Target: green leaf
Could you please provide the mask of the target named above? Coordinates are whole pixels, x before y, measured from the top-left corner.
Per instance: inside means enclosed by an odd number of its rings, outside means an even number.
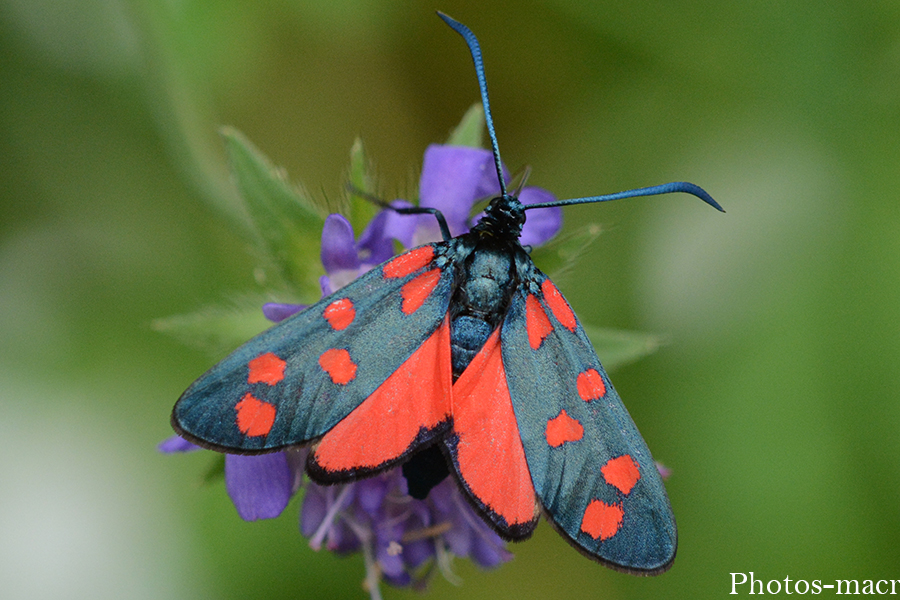
[[[357,138],[351,148],[350,157],[350,182],[351,190],[357,190],[370,195],[376,195],[374,180],[370,161],[365,154],[364,147],[361,139]],[[350,221],[355,233],[359,236],[377,212],[378,208],[374,203],[351,191],[349,195],[349,205]]]
[[[283,281],[300,291],[314,295],[318,294],[318,277],[322,272],[319,257],[320,236],[326,212],[319,207],[301,190],[291,184],[282,170],[277,168],[237,130],[225,127],[221,130],[236,183],[258,234],[257,244],[264,257],[270,261]]]
[[[154,320],[151,325],[154,330],[170,335],[185,344],[208,352],[216,357],[224,355],[272,325],[262,314],[261,306],[265,300],[257,297],[253,298],[249,297],[230,306],[210,306],[193,313],[168,317]]]
[[[608,370],[633,362],[656,351],[663,343],[662,338],[656,335],[638,332],[601,328],[582,324],[584,330],[593,345],[604,367]]]
[[[454,128],[446,142],[447,145],[464,146],[482,148],[485,123],[484,111],[481,103],[477,102],[469,108],[458,125]]]
[[[203,483],[207,485],[212,484],[224,479],[225,471],[225,455],[217,453],[204,474],[203,479]]]
[[[601,226],[595,223],[589,223],[573,230],[556,236],[546,243],[534,249],[531,254],[533,260],[540,266],[541,270],[551,275],[551,278],[558,281],[563,279],[567,273],[577,262],[602,232]]]

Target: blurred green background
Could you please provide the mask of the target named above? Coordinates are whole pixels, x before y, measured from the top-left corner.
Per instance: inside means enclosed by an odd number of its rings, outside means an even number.
[[[680,528],[679,555],[671,572],[649,580],[611,572],[578,555],[544,523],[531,541],[514,546],[515,560],[492,573],[458,562],[462,588],[436,579],[428,598],[709,598],[728,595],[731,572],[750,572],[763,579],[900,579],[900,206],[900,3],[893,1],[683,1],[628,3],[608,1],[472,2],[229,0],[0,0],[0,588],[8,598],[269,598],[361,598],[362,560],[312,552],[297,532],[297,500],[279,520],[250,524],[240,521],[220,484],[202,485],[209,455],[161,457],[154,446],[168,435],[171,404],[214,358],[151,330],[151,321],[258,290],[217,128],[232,124],[318,197],[340,196],[351,144],[360,135],[374,159],[385,198],[414,190],[425,145],[443,140],[478,94],[465,44],[432,14],[438,8],[470,25],[482,41],[501,147],[509,167],[533,166],[531,182],[569,198],[682,179],[701,184],[725,206],[725,216],[684,195],[566,209],[570,225],[594,219],[607,230],[572,273],[557,283],[586,323],[664,334],[668,343],[657,354],[612,373],[617,387],[657,459],[675,470],[667,485]],[[385,589],[386,598],[419,598],[414,592]]]

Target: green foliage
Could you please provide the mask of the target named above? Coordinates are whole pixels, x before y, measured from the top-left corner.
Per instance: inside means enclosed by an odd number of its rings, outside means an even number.
[[[598,224],[590,223],[573,229],[569,228],[560,233],[543,245],[532,250],[531,256],[544,272],[548,273],[556,280],[564,278],[568,272],[574,268],[580,258],[584,257],[593,243],[602,233],[602,228]]]
[[[314,203],[305,192],[291,184],[283,170],[277,168],[239,132],[232,128],[222,128],[222,135],[225,140],[232,172],[238,188],[254,226],[258,248],[269,261],[281,281],[306,293],[314,294],[318,287],[317,279],[322,270],[309,258],[317,255],[322,226],[326,213]]]
[[[485,132],[485,117],[483,107],[479,101],[470,106],[464,115],[460,123],[454,128],[446,141],[446,145],[466,146],[479,148],[483,147],[483,143]]]
[[[350,189],[347,194],[350,200],[349,219],[356,235],[360,235],[379,209],[375,204],[359,194],[354,194],[353,191],[359,191],[365,194],[377,196],[371,164],[365,152],[362,140],[357,138],[352,145],[350,153],[349,182]]]
[[[586,334],[592,343],[602,363],[606,369],[611,371],[618,367],[635,361],[657,351],[662,344],[662,339],[657,335],[628,331],[594,327],[594,326],[582,324]]]
[[[225,473],[225,455],[220,453],[213,453],[212,459],[203,478],[203,482],[206,484],[214,484],[223,480]]]
[[[172,336],[187,345],[203,350],[213,356],[221,357],[262,331],[271,326],[271,322],[265,319],[260,308],[266,300],[262,297],[248,296],[227,305],[210,305],[192,313],[155,319],[152,324],[155,330]]]

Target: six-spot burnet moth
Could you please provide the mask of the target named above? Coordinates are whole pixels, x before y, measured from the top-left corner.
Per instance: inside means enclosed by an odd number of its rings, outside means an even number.
[[[415,248],[372,269],[357,280],[247,342],[193,383],[174,406],[171,424],[181,436],[204,447],[227,453],[259,454],[307,444],[307,472],[316,482],[331,483],[356,480],[402,464],[411,495],[422,498],[448,474],[457,481],[480,516],[505,539],[522,540],[532,533],[542,513],[578,551],[614,569],[644,575],[661,573],[671,566],[677,549],[676,527],[669,500],[649,450],[611,384],[575,314],[554,284],[535,265],[519,241],[527,210],[678,192],[690,193],[721,211],[714,199],[694,184],[678,182],[610,194],[524,206],[506,188],[478,41],[466,26],[439,12],[439,16],[465,40],[473,58],[501,192],[489,202],[482,219],[467,233],[453,238],[441,212],[423,208],[392,209],[405,214],[433,213],[444,240]]]

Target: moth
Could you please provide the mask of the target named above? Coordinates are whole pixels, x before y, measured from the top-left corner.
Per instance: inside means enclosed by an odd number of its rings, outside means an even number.
[[[307,473],[320,483],[351,482],[401,465],[412,496],[423,498],[446,476],[453,476],[483,519],[508,541],[530,536],[541,514],[580,552],[612,568],[646,576],[670,568],[677,550],[676,524],[665,488],[648,448],[613,387],[575,313],[552,281],[538,269],[519,239],[528,210],[677,192],[692,194],[720,211],[719,204],[696,184],[677,182],[606,195],[525,205],[505,185],[480,48],[472,30],[448,16],[437,14],[466,41],[474,63],[501,191],[488,205],[481,220],[467,233],[453,238],[440,211],[407,207],[397,212],[434,214],[444,240],[414,248],[379,265],[355,281],[245,343],[192,384],[179,399],[172,413],[173,428],[183,437],[202,446],[227,453],[262,453],[309,445]]]

